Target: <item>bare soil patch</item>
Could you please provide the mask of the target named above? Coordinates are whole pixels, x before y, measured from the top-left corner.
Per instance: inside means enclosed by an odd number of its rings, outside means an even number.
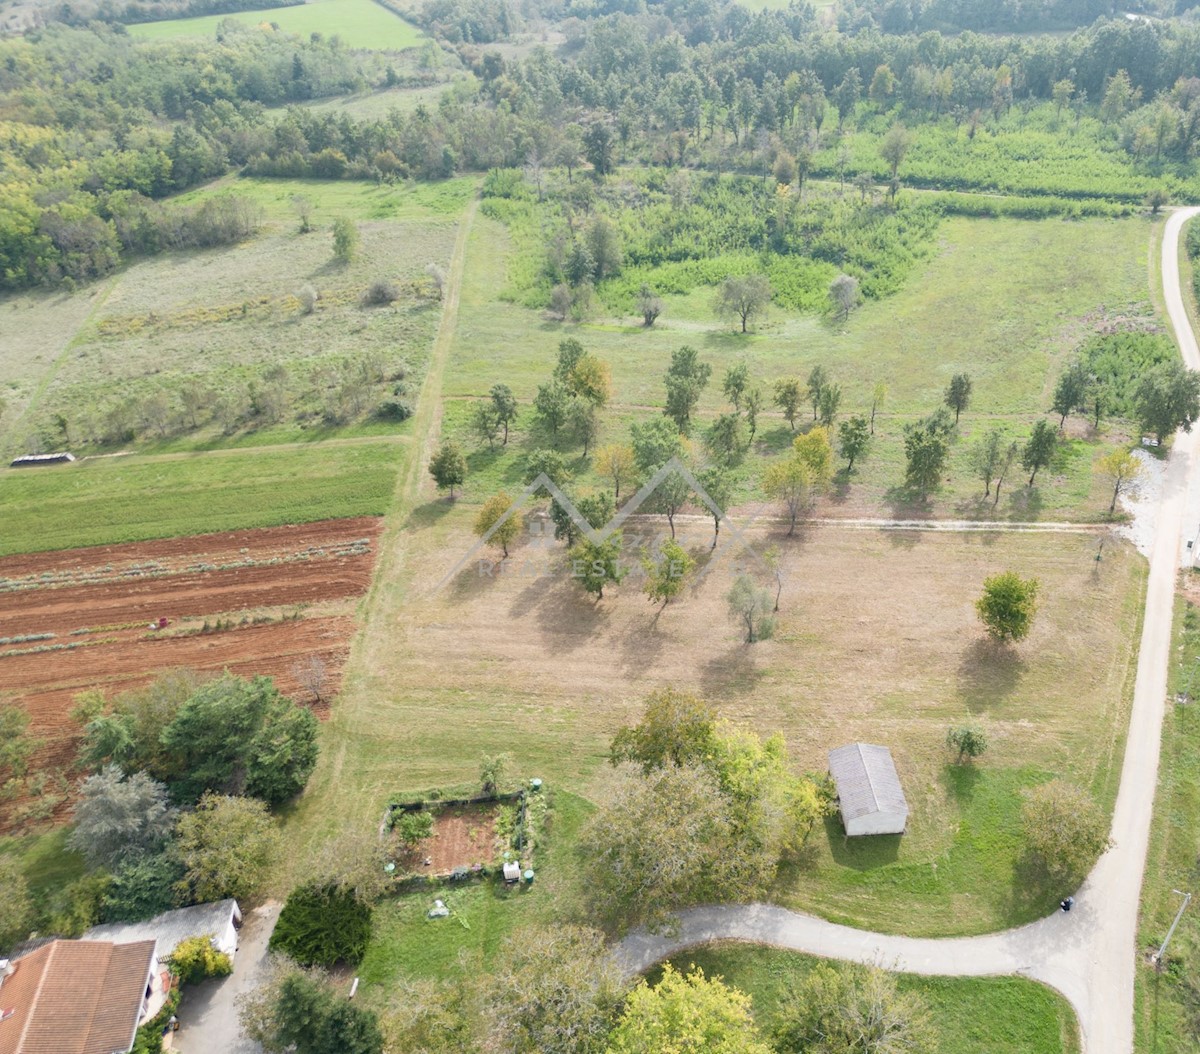
[[[159,541],[0,558],[0,676],[5,696],[31,714],[30,732],[43,742],[34,759],[34,770],[65,772],[75,754],[79,729],[67,718],[76,696],[87,688],[117,692],[140,685],[162,670],[181,667],[275,677],[283,691],[312,703],[293,672],[298,663],[315,655],[326,665],[328,684],[322,702],[312,704],[320,717],[327,713],[328,699],[337,691],[355,624],[354,605],[369,585],[380,521],[372,517]],[[150,622],[166,617],[168,626],[151,630]]]
[[[452,806],[435,815],[433,835],[422,847],[423,857],[416,869],[418,873],[432,875],[445,874],[456,868],[488,863],[495,854],[495,820],[500,807],[494,804]]]

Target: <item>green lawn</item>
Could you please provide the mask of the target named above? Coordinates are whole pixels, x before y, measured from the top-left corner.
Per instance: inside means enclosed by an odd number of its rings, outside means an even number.
[[[228,18],[252,25],[277,25],[284,32],[302,35],[319,32],[327,36],[339,35],[347,47],[399,51],[415,46],[427,38],[421,30],[373,0],[310,0],[298,6],[135,24],[127,28],[131,36],[152,39],[160,39],[190,36],[212,36],[221,22]]]
[[[899,989],[915,993],[926,1002],[939,1033],[938,1054],[1072,1054],[1079,1049],[1077,1023],[1067,1001],[1050,989],[1022,978],[943,978],[902,974],[898,978]],[[707,976],[718,976],[751,996],[755,1017],[760,1026],[768,1030],[789,984],[800,980],[821,960],[791,952],[731,943],[701,947],[675,957],[671,963],[682,972],[694,964],[702,968]]]
[[[400,443],[381,439],[373,442],[270,448],[162,457],[131,457],[97,459],[46,469],[0,470],[0,504],[6,509],[0,535],[0,555],[160,538],[353,516],[383,514],[389,508],[404,447]]]
[[[85,862],[80,854],[65,848],[69,828],[61,827],[47,832],[16,837],[0,837],[0,855],[10,855],[18,858],[32,894],[37,898],[59,889],[82,876],[85,871]]]

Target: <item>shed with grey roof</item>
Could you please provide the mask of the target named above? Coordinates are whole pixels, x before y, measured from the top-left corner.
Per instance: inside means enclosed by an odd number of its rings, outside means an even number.
[[[168,959],[178,944],[189,938],[209,935],[215,948],[233,957],[237,944],[237,930],[241,922],[241,912],[235,900],[227,899],[166,912],[146,921],[131,923],[112,923],[94,927],[83,934],[82,939],[86,941],[108,941],[123,943],[145,940],[157,941],[156,954],[159,961]]]
[[[847,836],[853,836],[904,833],[909,810],[890,751],[884,746],[856,743],[829,751],[829,768],[836,785],[843,824]]]

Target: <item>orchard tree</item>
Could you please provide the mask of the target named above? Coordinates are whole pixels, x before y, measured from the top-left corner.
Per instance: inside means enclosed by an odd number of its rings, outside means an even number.
[[[912,142],[912,135],[902,123],[895,123],[888,131],[880,147],[880,154],[889,167],[890,179],[894,181],[898,178],[898,170],[904,159]]]
[[[803,390],[799,379],[793,377],[777,381],[774,388],[774,397],[776,405],[780,408],[794,433],[796,426],[796,420],[803,397]]]
[[[793,535],[799,516],[811,505],[811,474],[806,464],[793,452],[790,456],[786,456],[773,462],[768,466],[763,478],[763,489],[767,496],[781,503],[789,520],[789,536]]]
[[[587,403],[597,409],[603,408],[607,403],[611,395],[611,372],[607,363],[590,353],[585,353],[573,366],[567,375],[565,381],[570,395]]]
[[[972,724],[952,727],[947,730],[946,745],[957,752],[956,762],[961,764],[966,760],[971,760],[982,755],[987,749],[988,743],[986,734],[980,726]]]
[[[964,372],[953,375],[944,397],[945,404],[955,413],[955,425],[957,425],[962,411],[968,407],[970,400],[973,386],[970,376]]]
[[[686,478],[679,471],[671,470],[658,484],[646,504],[647,511],[658,513],[667,517],[672,539],[675,539],[675,517],[692,497],[692,489]]]
[[[615,766],[627,761],[639,765],[644,775],[668,765],[681,766],[706,763],[714,754],[716,747],[717,714],[711,705],[692,694],[668,687],[651,693],[647,698],[641,721],[637,725],[621,727],[615,735],[610,748],[610,762]]]
[[[764,1041],[754,1022],[750,998],[739,990],[726,986],[720,978],[707,979],[698,967],[686,975],[678,974],[668,962],[657,984],[653,988],[643,979],[629,996],[622,1014],[608,1042],[608,1054],[643,1054],[669,1051],[673,1054],[772,1054],[772,1047]]]
[[[749,431],[749,443],[753,443],[757,429],[757,421],[762,402],[762,394],[760,388],[753,388],[745,394],[745,406],[747,426]]]
[[[533,450],[526,458],[523,481],[527,486],[543,475],[557,487],[564,488],[571,482],[573,475],[567,467],[562,454],[557,451],[542,449]]]
[[[1059,430],[1063,428],[1067,416],[1084,406],[1088,395],[1091,382],[1087,368],[1082,362],[1076,361],[1069,366],[1060,376],[1055,389],[1051,409],[1060,414]]]
[[[926,501],[931,493],[939,486],[949,453],[948,443],[941,430],[930,426],[928,421],[906,427],[904,442],[906,461],[905,484],[909,491],[918,496],[921,501]]]
[[[740,413],[723,413],[713,420],[705,437],[705,445],[711,455],[725,467],[736,464],[744,454],[747,443],[745,428]]]
[[[590,125],[583,134],[583,149],[585,158],[592,166],[597,179],[602,179],[613,170],[613,139],[611,131],[605,123],[597,121]]]
[[[748,575],[742,574],[737,577],[726,598],[731,612],[744,626],[746,633],[746,643],[751,644],[759,640],[768,639],[772,636],[774,627],[773,611],[777,610],[777,606],[773,607],[769,590],[759,587]]]
[[[230,897],[245,901],[260,894],[281,845],[279,833],[264,803],[255,799],[208,794],[202,798],[194,810],[181,815],[176,827],[176,847],[186,869],[186,883],[196,901],[205,902]]]
[[[597,600],[603,599],[603,588],[609,584],[618,584],[623,576],[619,563],[621,547],[621,534],[618,530],[599,543],[586,538],[581,540],[574,550],[571,562],[572,575],[588,593],[593,594]]]
[[[806,433],[793,439],[793,452],[808,469],[810,486],[814,495],[823,492],[832,480],[834,475],[833,462],[834,457],[828,429],[823,426],[814,426]]]
[[[508,546],[519,536],[522,526],[522,516],[519,510],[511,512],[513,501],[505,492],[499,492],[488,499],[481,508],[475,520],[474,531],[477,536],[500,548],[505,558],[509,556]]]
[[[984,498],[991,497],[991,484],[998,476],[1008,443],[1004,431],[997,428],[989,431],[973,446],[970,455],[971,463],[976,475],[986,484]]]
[[[673,352],[670,366],[665,374],[666,394],[666,406],[664,414],[674,421],[679,432],[685,435],[690,431],[692,415],[703,391],[710,379],[712,368],[710,364],[700,362],[697,351],[687,345]]]
[[[859,299],[859,283],[857,279],[847,274],[839,274],[832,281],[829,287],[829,301],[837,319],[844,322],[857,304]]]
[[[840,386],[831,382],[822,389],[819,400],[818,413],[818,419],[823,427],[828,428],[832,427],[840,407],[842,394]]]
[[[1022,815],[1026,846],[1033,857],[1055,881],[1067,883],[1081,879],[1095,861],[1110,845],[1107,819],[1090,795],[1080,787],[1057,778],[1026,792]]]
[[[644,589],[650,602],[661,602],[664,607],[682,592],[688,577],[695,567],[695,559],[674,539],[662,542],[657,560],[647,557],[642,561],[646,575]]]
[[[856,461],[864,457],[870,445],[871,437],[867,418],[857,414],[841,424],[838,430],[839,447],[842,455],[847,458],[847,473],[851,472]]]
[[[600,421],[597,405],[583,398],[573,398],[570,403],[567,420],[572,438],[582,446],[582,456],[586,460],[590,448],[595,441],[600,431]]]
[[[766,275],[754,274],[739,276],[729,276],[719,285],[714,302],[715,312],[721,316],[737,318],[740,322],[742,334],[746,332],[750,320],[764,315],[770,302],[772,294],[770,283]]]
[[[429,471],[439,489],[449,489],[451,500],[455,495],[455,487],[460,486],[464,483],[466,474],[466,460],[459,447],[451,440],[444,440],[430,462]]]
[[[519,410],[517,401],[510,387],[502,383],[498,383],[492,387],[490,394],[493,410],[497,420],[503,428],[503,438],[502,445],[506,446],[508,441],[510,424],[518,418]]]
[[[1143,462],[1129,449],[1117,449],[1100,458],[1097,463],[1097,470],[1113,484],[1113,491],[1109,511],[1110,516],[1115,512],[1115,506],[1120,495],[1136,485],[1143,472]]]
[[[1181,427],[1187,432],[1200,415],[1200,373],[1190,370],[1179,361],[1169,361],[1155,366],[1142,377],[1134,396],[1135,409],[1140,426],[1156,436],[1160,445],[1175,431]]]
[[[1000,643],[1010,643],[1022,640],[1028,635],[1036,609],[1039,583],[1035,578],[1023,579],[1014,572],[1004,572],[985,579],[983,593],[976,602],[976,610],[989,636]]]
[[[630,428],[631,445],[637,470],[646,477],[652,475],[673,458],[683,457],[683,441],[678,428],[671,418],[661,416],[634,423]]]
[[[624,444],[607,444],[596,451],[593,461],[596,470],[603,476],[612,480],[614,488],[614,501],[619,502],[622,482],[628,482],[634,478],[635,466],[633,448]]]
[[[557,442],[559,432],[568,419],[571,397],[566,384],[555,378],[548,383],[538,387],[533,403],[535,421],[540,428],[548,434],[552,443]]]
[[[1023,448],[1021,462],[1023,468],[1031,473],[1027,485],[1032,487],[1038,471],[1050,463],[1057,448],[1058,438],[1056,430],[1047,421],[1039,420],[1035,425],[1029,439]]]
[[[74,810],[74,827],[68,839],[68,847],[83,854],[91,866],[111,868],[127,857],[155,853],[170,838],[177,814],[169,804],[167,788],[143,772],[138,772],[126,777],[117,765],[109,765],[100,772],[85,779],[80,786],[80,799]]]
[[[818,365],[813,367],[809,374],[806,387],[807,397],[812,409],[814,422],[818,419],[822,393],[831,381],[824,366]]]
[[[662,314],[664,307],[663,301],[654,292],[648,284],[643,283],[639,291],[636,302],[637,313],[642,317],[644,327],[649,328],[653,326],[657,318]]]
[[[875,435],[875,422],[877,411],[882,407],[886,400],[888,392],[887,384],[881,381],[875,384],[872,395],[872,402],[870,418],[870,429],[871,435]]]
[[[731,366],[725,373],[722,386],[723,393],[738,413],[742,407],[742,401],[749,383],[749,366],[743,361]]]
[[[471,429],[481,441],[487,442],[489,450],[494,450],[494,444],[500,432],[501,423],[491,402],[479,402],[473,406],[471,418]]]
[[[726,468],[714,465],[703,470],[696,479],[705,495],[715,508],[705,505],[714,522],[714,533],[712,548],[715,549],[718,541],[721,521],[732,498],[733,490],[733,479]]]

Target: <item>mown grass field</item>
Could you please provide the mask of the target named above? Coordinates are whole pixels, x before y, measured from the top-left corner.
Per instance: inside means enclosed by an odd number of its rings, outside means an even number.
[[[916,994],[926,1003],[939,1035],[938,1054],[1073,1054],[1080,1049],[1075,1017],[1066,1001],[1051,989],[1021,978],[942,978],[900,974],[897,979],[899,990]],[[671,960],[677,970],[684,971],[695,965],[704,970],[706,976],[718,976],[751,996],[755,1018],[760,1027],[769,1029],[790,984],[800,981],[821,960],[787,951],[729,943],[695,949]]]
[[[136,24],[127,27],[131,36],[149,39],[164,39],[192,36],[213,36],[220,22],[227,18],[251,25],[277,25],[283,32],[305,35],[316,32],[329,36],[337,35],[350,48],[400,51],[417,45],[428,38],[421,30],[373,0],[309,0],[297,6]]]
[[[101,458],[48,469],[0,469],[0,503],[5,511],[0,530],[0,555],[195,534],[360,515],[379,515],[388,511],[405,446],[396,440],[377,439],[372,441],[258,448],[234,451],[160,456]]]

